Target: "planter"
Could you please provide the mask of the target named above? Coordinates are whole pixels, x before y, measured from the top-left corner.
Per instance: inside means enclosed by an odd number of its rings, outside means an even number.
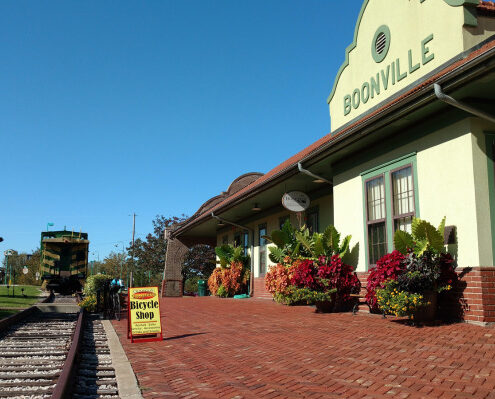
[[[317,313],[329,313],[333,311],[334,309],[334,302],[329,300],[327,301],[319,301],[315,302],[316,310]]]
[[[436,317],[437,303],[437,299],[438,293],[435,291],[428,291],[423,294],[424,300],[430,303],[425,306],[420,307],[414,314],[414,321],[419,322],[429,322],[434,321]]]

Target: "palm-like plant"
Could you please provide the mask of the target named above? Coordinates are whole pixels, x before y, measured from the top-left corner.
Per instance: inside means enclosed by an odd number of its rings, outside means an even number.
[[[235,247],[228,244],[223,245],[215,248],[215,252],[219,259],[216,263],[219,263],[222,268],[230,267],[231,263],[241,263],[245,268],[249,263],[250,259],[249,255],[244,255],[242,247]]]
[[[271,235],[262,237],[276,245],[269,247],[270,254],[269,255],[270,260],[275,263],[282,263],[287,256],[291,258],[302,257],[317,258],[321,256],[332,256],[336,254],[342,258],[348,251],[351,238],[350,234],[340,241],[340,233],[339,233],[334,226],[328,226],[323,233],[310,233],[309,229],[305,226],[298,230],[294,229],[288,219],[284,224],[281,230],[276,230],[272,231]]]
[[[435,254],[440,254],[445,251],[444,242],[444,234],[446,217],[444,217],[437,229],[433,225],[426,221],[418,218],[413,218],[412,225],[412,234],[401,230],[397,230],[394,235],[394,244],[396,249],[403,254],[407,254],[409,250],[412,250],[415,255],[420,256],[426,251],[432,252]]]

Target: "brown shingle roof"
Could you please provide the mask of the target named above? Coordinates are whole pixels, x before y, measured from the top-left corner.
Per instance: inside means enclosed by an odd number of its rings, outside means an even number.
[[[495,3],[492,1],[486,1],[480,0],[480,4],[476,7],[480,15],[491,16],[495,16]]]

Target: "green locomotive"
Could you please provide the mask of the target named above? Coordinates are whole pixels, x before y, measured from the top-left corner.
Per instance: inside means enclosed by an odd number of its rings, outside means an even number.
[[[56,292],[65,293],[73,293],[81,290],[87,273],[89,244],[88,234],[80,232],[76,233],[66,230],[61,231],[47,231],[41,233],[41,251],[40,272],[42,280],[48,281],[47,288]]]

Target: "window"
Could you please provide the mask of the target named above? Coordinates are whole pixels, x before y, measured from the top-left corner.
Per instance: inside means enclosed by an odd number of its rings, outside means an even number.
[[[290,223],[290,217],[289,215],[285,215],[279,218],[279,229],[281,230],[286,221],[289,221]]]
[[[387,253],[386,222],[384,177],[380,176],[366,182],[367,214],[368,244],[369,260],[370,264],[376,264],[377,260]]]
[[[246,231],[242,233],[241,238],[242,236],[242,242],[244,256],[248,254],[249,242],[249,233]]]
[[[319,230],[318,217],[318,208],[311,208],[306,211],[306,227],[309,229],[310,233],[318,232]]]
[[[249,240],[249,233],[246,231],[242,231],[244,232],[239,232],[234,235],[234,246],[238,247],[239,246],[243,248],[243,254],[246,255],[248,254]]]
[[[366,222],[365,228],[366,232],[367,260],[369,265],[374,265],[385,254],[393,251],[393,236],[396,230],[411,232],[412,221],[413,217],[418,216],[417,191],[415,184],[415,155],[410,155],[362,174],[364,183],[365,218]]]
[[[237,247],[241,245],[241,233],[239,232],[234,234],[234,247]]]
[[[260,276],[264,276],[266,272],[267,255],[266,248],[267,243],[265,238],[263,238],[267,233],[267,229],[266,224],[263,224],[258,226],[258,230],[259,234],[258,236],[259,248],[259,274]]]
[[[414,200],[414,191],[412,179],[412,170],[411,166],[407,166],[407,167],[391,172],[392,195],[394,227],[394,232],[399,229],[411,233],[412,217],[413,219],[415,211]]]

